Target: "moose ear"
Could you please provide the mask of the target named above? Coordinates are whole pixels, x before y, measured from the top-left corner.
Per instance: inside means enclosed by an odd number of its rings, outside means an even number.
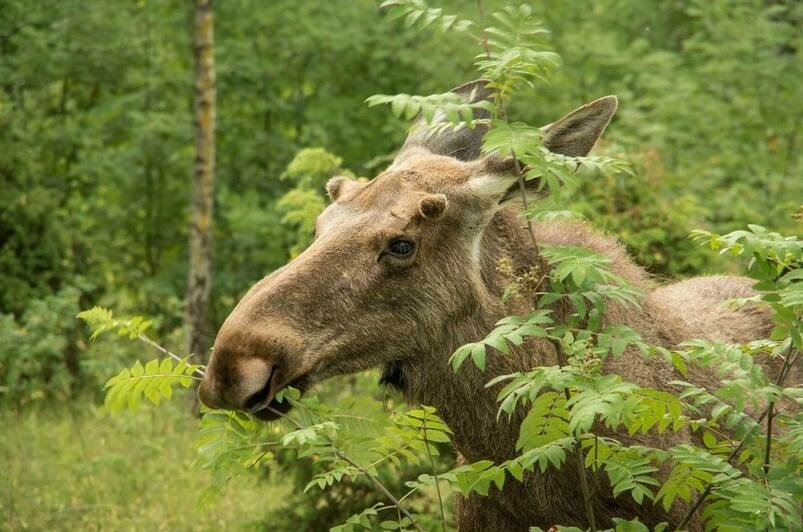
[[[484,201],[489,205],[498,205],[511,198],[517,190],[518,182],[516,164],[512,158],[502,158],[494,154],[490,154],[477,163],[473,174],[466,183],[471,194]]]
[[[395,161],[399,162],[411,151],[417,149],[424,149],[434,154],[450,156],[463,161],[472,161],[479,157],[483,138],[487,130],[487,125],[478,125],[473,128],[462,128],[458,130],[448,129],[438,133],[430,133],[424,123],[423,118],[419,118],[413,125],[409,134]],[[476,80],[454,88],[451,92],[460,95],[466,103],[474,103],[490,99],[493,93],[487,86],[487,82],[483,80]],[[474,107],[473,114],[475,119],[482,119],[489,118],[490,114],[487,110]],[[445,122],[445,115],[441,112],[437,112],[431,123]]]
[[[541,128],[543,135],[543,145],[553,152],[568,156],[583,156],[587,155],[606,128],[617,108],[619,102],[615,96],[604,96],[575,110],[559,120]],[[478,162],[474,172],[467,182],[470,191],[477,197],[489,201],[488,205],[499,205],[520,196],[518,175],[523,169],[511,157],[503,158],[495,154],[490,154]],[[525,191],[528,196],[541,197],[548,194],[548,190],[539,179],[532,179],[524,182]]]
[[[483,198],[495,205],[500,205],[514,199],[520,198],[521,186],[518,178],[519,172],[526,172],[526,168],[522,168],[520,161],[517,165],[513,158],[502,158],[494,154],[490,154],[477,163],[476,169],[467,182],[469,189],[475,196]],[[523,180],[524,190],[528,198],[535,199],[542,198],[549,194],[549,189],[544,186],[541,178]]]
[[[578,108],[559,120],[541,128],[544,135],[543,143],[550,151],[567,156],[583,156],[587,155],[606,128],[618,107],[618,100],[616,96],[611,95],[600,98]]]

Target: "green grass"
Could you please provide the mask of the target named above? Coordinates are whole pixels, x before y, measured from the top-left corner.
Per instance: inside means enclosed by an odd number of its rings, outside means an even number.
[[[188,414],[185,401],[174,400],[172,404],[114,416],[87,401],[59,404],[20,413],[0,411],[0,524],[2,530],[213,530],[264,529],[263,516],[287,495],[288,490],[254,474],[243,475],[233,480],[209,505],[201,506],[199,500],[209,484],[208,474],[194,467],[197,420]]]

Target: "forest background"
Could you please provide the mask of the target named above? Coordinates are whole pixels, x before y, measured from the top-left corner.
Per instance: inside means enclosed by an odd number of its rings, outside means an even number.
[[[180,352],[187,341],[184,317],[194,156],[192,8],[180,1],[0,0],[0,424],[0,527],[45,529],[108,528],[150,529],[291,526],[327,527],[352,513],[339,501],[303,495],[294,487],[305,474],[288,461],[245,475],[211,498],[206,496],[207,474],[192,467],[197,422],[180,402],[169,410],[143,410],[132,417],[112,417],[100,407],[103,382],[144,354],[139,346],[103,339],[91,344],[76,312],[95,304],[154,319],[153,334]],[[565,207],[621,238],[638,261],[660,279],[726,271],[734,265],[696,247],[687,234],[699,227],[723,233],[753,222],[788,235],[798,233],[803,184],[800,151],[803,126],[802,5],[781,0],[599,0],[530,2],[552,33],[551,44],[564,61],[552,84],[512,102],[512,118],[543,125],[581,104],[606,94],[617,94],[621,107],[595,153],[629,160],[637,176],[622,174],[585,183]],[[214,331],[245,290],[257,279],[285,263],[310,242],[314,217],[324,206],[323,182],[337,173],[371,178],[389,164],[408,124],[363,103],[373,93],[439,93],[470,79],[475,51],[455,36],[416,31],[386,17],[372,0],[325,2],[229,0],[215,4],[215,52],[217,76],[217,161],[214,197],[212,290],[209,306],[209,331]],[[383,395],[369,375],[335,381],[326,386]],[[443,9],[477,18],[476,3],[444,0]],[[484,8],[491,12],[504,2],[485,0]]]

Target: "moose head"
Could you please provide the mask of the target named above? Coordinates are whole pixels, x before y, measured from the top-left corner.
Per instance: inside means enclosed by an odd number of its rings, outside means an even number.
[[[504,206],[519,180],[512,164],[494,155],[479,157],[485,127],[427,135],[422,128],[414,128],[392,165],[368,183],[335,176],[325,187],[332,204],[317,218],[315,241],[294,260],[256,283],[231,312],[217,334],[213,354],[200,389],[200,398],[207,406],[248,411],[267,421],[288,407],[274,399],[276,392],[289,384],[301,390],[328,377],[384,366],[387,378],[401,387],[410,375],[393,375],[402,366],[409,372],[425,372],[434,365],[446,366],[449,354],[459,345],[482,337],[500,314],[498,287],[489,278],[489,245],[503,245],[504,231],[486,234],[492,219]],[[616,97],[606,96],[583,106],[563,118],[542,128],[544,146],[555,152],[573,157],[587,154],[607,126],[617,106]],[[467,101],[474,102],[492,95],[481,80],[453,89]]]

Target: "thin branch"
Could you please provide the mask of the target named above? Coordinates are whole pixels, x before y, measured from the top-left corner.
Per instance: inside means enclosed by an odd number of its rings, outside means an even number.
[[[385,455],[373,462],[366,467],[370,469],[378,465],[393,456],[410,447],[410,444],[406,444],[398,449],[396,449],[392,452]]]
[[[413,488],[400,498],[399,497],[399,502],[401,502],[403,501],[418,490],[418,488]]]
[[[599,418],[595,415],[593,432],[594,438],[594,485],[591,491],[591,496],[595,495],[599,487],[599,452],[598,454],[599,446]]]
[[[515,153],[511,149],[511,153],[515,170],[517,177],[517,181],[522,200],[522,204],[525,214],[529,209],[525,185],[523,177],[523,173]],[[534,246],[538,249],[537,243],[531,219],[529,217],[525,216],[529,233]]]
[[[596,522],[595,515],[591,501],[591,492],[589,490],[581,445],[578,439],[575,444],[576,461],[585,510],[589,525],[592,532],[596,530]],[[517,158],[515,153],[511,149],[511,154],[517,178],[519,190],[522,198],[523,206],[525,213],[529,209],[522,169]],[[552,342],[556,350],[558,361],[560,366],[565,366],[567,363],[562,348],[558,342],[553,340]],[[527,217],[525,217],[529,234],[536,251],[538,246],[531,220]],[[568,388],[563,390],[567,401],[571,399]],[[506,113],[502,107],[502,114],[506,117]]]
[[[436,494],[437,492],[440,513],[443,531],[446,532],[447,528],[443,502],[439,484],[438,476],[436,468],[426,435],[426,420],[424,420],[422,427],[422,432],[425,445],[432,469],[435,482]]]
[[[484,49],[487,60],[491,58],[491,54],[488,42],[487,35],[484,29],[484,12],[483,7],[482,0],[476,0],[478,10],[481,36],[479,39]]]
[[[271,448],[270,446],[264,450],[258,457],[247,466],[246,465],[246,469],[250,469],[254,467],[261,462],[264,457],[270,452]]]
[[[413,516],[401,503],[378,479],[356,463],[338,449],[332,446],[336,456],[356,468],[370,480],[379,491],[393,503],[402,514],[409,519],[414,527],[421,532],[424,532],[422,527],[417,522]]]
[[[586,514],[591,531],[596,531],[596,522],[587,480],[580,440],[575,441],[576,460]],[[518,187],[522,198],[524,213],[529,210],[525,184],[523,176],[524,173],[515,152],[511,149],[511,155],[517,178]],[[499,115],[507,122],[507,113],[501,94],[497,93],[495,101]],[[531,219],[525,216],[528,231],[534,247],[537,253],[538,246]],[[560,366],[566,366],[566,361],[559,343],[552,341],[555,346]],[[482,35],[486,56],[489,60],[491,56],[486,34],[483,29]],[[482,0],[476,0],[481,20],[483,15]],[[563,391],[568,402],[571,398],[568,388]]]
[[[413,516],[401,503],[378,479],[364,468],[356,463],[341,451],[335,447],[331,439],[327,438],[336,456],[358,470],[370,480],[374,485],[403,515],[409,519],[414,527],[421,532],[424,532],[423,529],[417,522]],[[306,428],[302,424],[293,418],[278,410],[268,406],[267,409],[273,413],[288,421],[300,430]]]
[[[157,350],[179,362],[183,362],[184,360],[152,340],[143,333],[139,333],[138,339]],[[202,377],[205,375],[204,371],[197,367],[194,372],[198,374]]]
[[[770,401],[767,410],[767,430],[765,446],[765,453],[763,467],[765,475],[769,474],[772,436],[772,425],[774,414],[774,401]]]
[[[577,439],[575,443],[576,460],[577,466],[586,514],[589,522],[590,530],[593,532],[597,530],[594,511],[591,501],[591,493],[588,486],[586,471],[584,465],[584,458],[582,452],[580,439]],[[566,395],[568,396],[568,390],[565,390]]]
[[[745,444],[752,436],[756,429],[773,408],[772,401],[757,419],[756,424],[732,451],[725,462],[731,463],[741,450]],[[684,528],[701,505],[705,499],[711,492],[715,483],[709,483],[705,489],[696,500],[694,504],[689,509],[676,529],[680,530]],[[791,346],[784,360],[784,363],[775,381],[776,386],[780,386],[786,377],[791,367],[796,360],[800,352],[791,353]],[[770,437],[768,429],[768,438]]]

